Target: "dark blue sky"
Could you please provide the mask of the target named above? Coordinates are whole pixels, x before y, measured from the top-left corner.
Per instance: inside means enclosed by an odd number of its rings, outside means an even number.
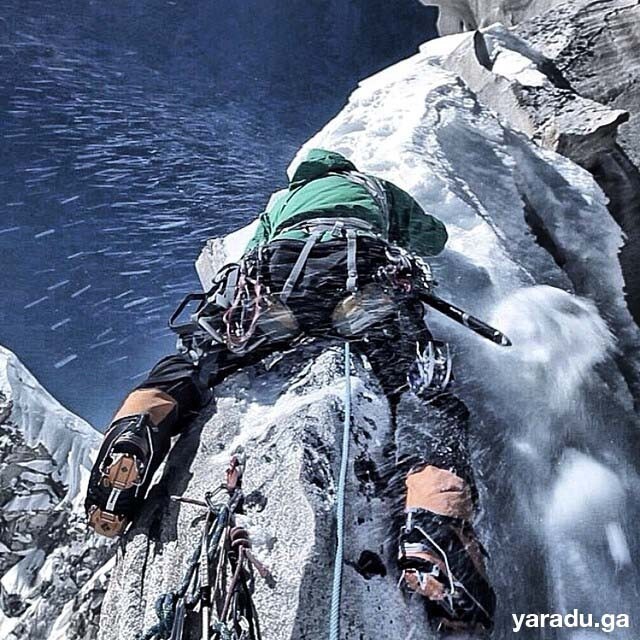
[[[0,131],[3,155],[0,171],[0,281],[4,297],[0,310],[0,343],[14,350],[60,402],[102,428],[122,396],[174,342],[166,329],[166,318],[184,292],[198,286],[192,264],[205,240],[243,225],[260,212],[270,192],[283,184],[285,168],[298,147],[338,111],[359,79],[415,51],[418,44],[434,36],[435,13],[413,0],[301,0],[83,1],[5,0],[0,5]]]

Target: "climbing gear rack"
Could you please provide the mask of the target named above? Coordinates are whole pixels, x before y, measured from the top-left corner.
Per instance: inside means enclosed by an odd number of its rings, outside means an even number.
[[[201,507],[207,511],[204,529],[199,543],[191,557],[181,583],[176,590],[162,595],[156,602],[157,624],[144,633],[138,635],[137,640],[183,640],[187,627],[193,624],[199,611],[202,640],[261,640],[258,616],[252,598],[255,582],[254,570],[271,585],[271,574],[253,555],[247,530],[236,523],[236,514],[242,510],[243,494],[241,489],[244,461],[240,455],[234,455],[227,470],[225,483],[212,492],[206,493],[204,501],[178,497],[172,499]],[[190,629],[189,637],[194,637]]]

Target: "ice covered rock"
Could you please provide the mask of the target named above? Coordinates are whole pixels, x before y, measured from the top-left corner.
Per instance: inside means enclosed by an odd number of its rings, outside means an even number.
[[[592,554],[596,557],[601,588],[580,596],[582,604],[596,608],[625,606],[634,617],[638,612],[627,585],[638,584],[638,567],[625,561],[639,553],[631,523],[639,508],[636,471],[634,393],[638,372],[638,330],[624,302],[623,278],[616,254],[623,241],[621,230],[609,214],[606,198],[589,172],[553,150],[542,148],[533,138],[486,106],[458,73],[441,65],[468,36],[430,42],[420,53],[364,81],[340,114],[302,148],[291,170],[310,147],[332,148],[350,157],[360,169],[388,178],[413,194],[426,210],[442,217],[450,232],[449,248],[432,263],[443,296],[490,320],[515,340],[510,351],[489,344],[432,313],[427,316],[434,332],[454,346],[457,392],[472,411],[476,468],[485,509],[478,525],[492,556],[490,570],[499,601],[495,638],[511,635],[513,611],[558,611],[571,597],[572,580],[559,581],[553,561],[566,550],[566,574],[577,575]],[[155,623],[155,598],[176,587],[198,531],[198,508],[169,501],[170,493],[196,498],[218,481],[231,452],[241,444],[248,454],[247,491],[254,497],[247,517],[259,557],[275,572],[276,587],[258,586],[257,601],[266,640],[323,637],[326,633],[333,552],[335,485],[341,427],[342,367],[336,346],[311,345],[230,377],[217,391],[216,407],[188,430],[171,454],[167,470],[128,541],[107,595],[101,623],[102,639],[131,634]],[[387,405],[364,363],[356,362],[353,375],[355,409],[347,513],[348,518],[343,638],[429,637],[419,606],[403,603],[395,588],[393,510],[399,505],[399,488],[389,488],[392,439]],[[588,509],[602,505],[601,494],[587,493],[559,528],[544,526],[586,468],[615,469],[627,487],[615,489],[616,511],[588,520]],[[208,285],[215,266],[242,252],[248,229],[228,239],[209,243],[198,265],[203,284]],[[497,66],[507,78],[512,72],[531,83],[548,81],[523,57]],[[377,555],[378,575],[369,575],[359,562],[364,551]],[[590,456],[595,466],[575,466],[579,456]],[[407,424],[400,424],[395,436],[400,439]],[[614,570],[624,565],[624,580]]]
[[[501,25],[494,25],[466,35],[450,54],[441,58],[440,65],[458,74],[477,95],[481,103],[491,108],[512,126],[526,133],[542,146],[561,153],[587,169],[593,167],[603,153],[610,152],[616,144],[617,128],[629,118],[627,111],[613,109],[579,95],[548,59],[522,39]]]
[[[55,471],[55,478],[65,486],[63,497],[68,502],[76,502],[91,465],[91,458],[100,440],[99,433],[84,421],[60,405],[38,382],[14,354],[0,346],[0,419],[7,425],[14,425],[14,430],[6,426],[5,436],[10,440],[12,434],[23,440],[26,447],[37,449],[41,447],[49,455],[49,463],[45,460],[24,465],[37,472]]]
[[[427,6],[437,6],[439,10],[438,23],[438,32],[442,35],[448,35],[459,32],[472,30],[498,22],[510,26],[549,10],[560,4],[564,4],[567,0],[419,0]],[[574,4],[579,5],[588,4],[588,0],[574,0]]]
[[[589,170],[609,199],[609,210],[628,238],[619,253],[626,284],[627,303],[636,321],[640,322],[640,280],[636,266],[640,257],[640,203],[637,194],[640,189],[640,81],[640,7],[631,0],[540,2],[512,2],[501,0],[473,2],[451,0],[438,3],[441,14],[441,33],[453,33],[484,26],[481,33],[469,34],[466,43],[444,64],[461,75],[479,95],[482,102],[543,144],[569,157]],[[508,30],[492,21],[515,26]]]
[[[104,582],[94,581],[93,572],[104,565],[111,553],[110,548],[87,532],[81,508],[82,495],[93,455],[101,437],[92,427],[60,405],[38,382],[11,352],[0,346],[0,638],[12,640],[34,637],[53,640],[91,638],[94,633],[99,602],[88,603],[84,594],[94,585],[94,596],[104,593]],[[59,619],[64,606],[67,610],[64,623]]]
[[[556,65],[560,72],[577,92],[586,97],[616,109],[623,109],[630,113],[629,123],[620,128],[620,143],[625,152],[630,156],[636,167],[640,166],[640,91],[638,84],[640,73],[640,6],[632,0],[608,0],[604,2],[564,2],[552,8],[547,7],[532,19],[524,21],[515,28],[516,32]]]
[[[629,303],[636,321],[640,322],[640,278],[637,267],[640,256],[640,158],[640,5],[630,0],[609,0],[605,2],[566,2],[517,26],[516,32],[551,61],[575,91],[586,97],[614,109],[623,109],[629,113],[629,120],[619,128],[616,145],[597,156],[596,161],[589,167],[610,200],[609,209],[628,237],[620,257],[625,273]]]

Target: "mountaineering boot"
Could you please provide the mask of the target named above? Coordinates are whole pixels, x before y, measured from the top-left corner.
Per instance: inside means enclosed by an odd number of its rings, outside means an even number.
[[[477,538],[470,523],[473,511],[470,490],[464,481],[454,473],[431,465],[408,475],[407,480],[408,493],[405,524],[400,537],[399,564],[403,571],[401,582],[406,589],[423,597],[430,619],[439,631],[483,632],[492,628],[495,605],[495,595],[485,572],[486,553]]]
[[[171,443],[171,429],[165,418],[173,408],[173,404],[162,398],[165,406],[161,409],[156,406],[148,405],[149,412],[142,413],[116,418],[108,430],[91,473],[85,503],[89,524],[96,532],[109,537],[114,537],[122,533],[133,517],[144,498],[155,473],[168,451]],[[130,395],[129,403],[140,407],[140,396],[151,396],[150,392],[143,390]],[[155,423],[154,418],[160,422]]]

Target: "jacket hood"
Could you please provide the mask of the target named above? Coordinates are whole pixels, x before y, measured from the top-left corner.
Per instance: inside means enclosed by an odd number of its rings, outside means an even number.
[[[290,182],[292,186],[303,182],[321,177],[323,175],[333,171],[345,171],[356,170],[355,165],[345,157],[336,152],[320,149],[311,149],[306,158],[297,168]]]

